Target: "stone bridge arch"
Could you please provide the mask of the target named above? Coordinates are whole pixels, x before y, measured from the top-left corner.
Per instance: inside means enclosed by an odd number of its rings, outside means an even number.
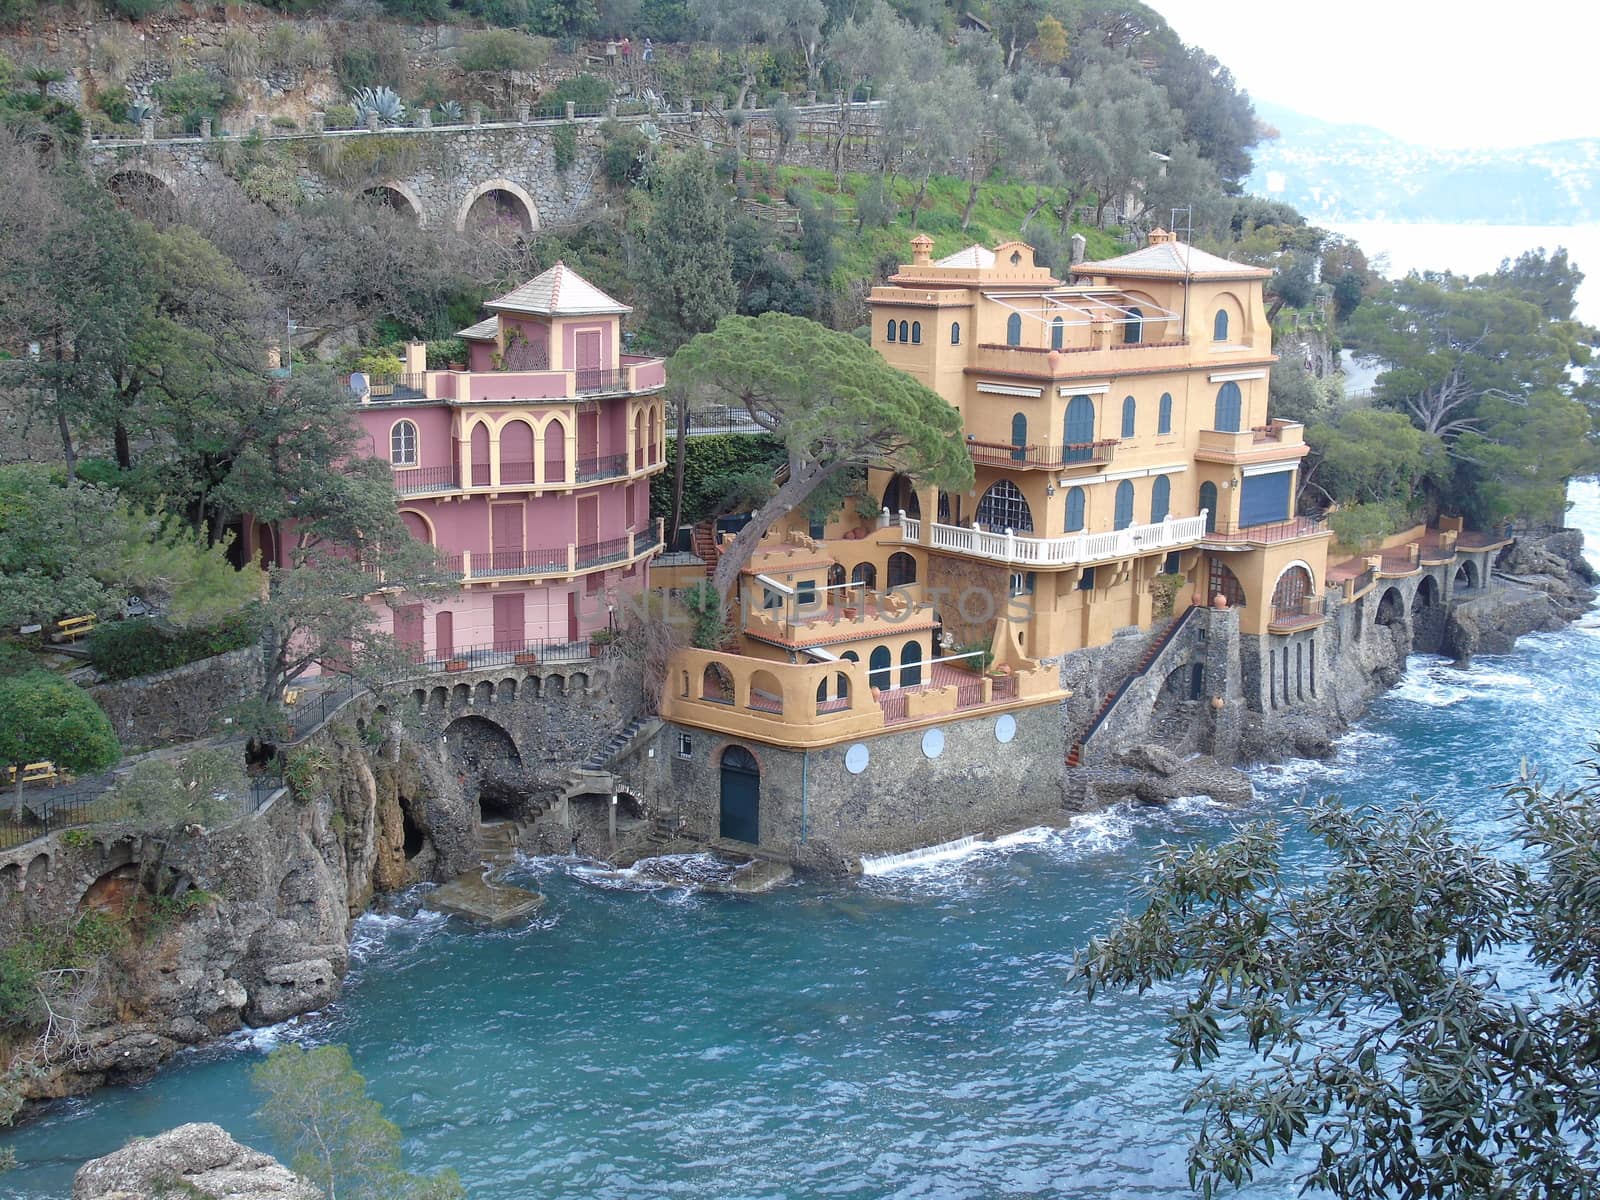
[[[112,194],[118,206],[146,219],[171,215],[175,211],[179,197],[179,189],[175,176],[164,168],[145,162],[132,162],[117,167],[105,175],[102,183]]]
[[[537,203],[526,189],[510,179],[498,177],[481,183],[469,190],[458,208],[455,223],[458,231],[475,230],[509,232],[514,226],[518,237],[539,231],[541,224]]]
[[[359,193],[360,197],[390,210],[420,225],[424,219],[425,207],[417,191],[408,183],[398,180],[388,180],[366,186]]]

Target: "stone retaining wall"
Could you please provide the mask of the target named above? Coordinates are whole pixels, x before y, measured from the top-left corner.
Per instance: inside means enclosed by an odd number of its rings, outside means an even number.
[[[107,715],[126,753],[202,738],[219,731],[230,708],[258,694],[263,678],[259,651],[251,646],[158,673],[124,681],[94,685],[88,691]]]

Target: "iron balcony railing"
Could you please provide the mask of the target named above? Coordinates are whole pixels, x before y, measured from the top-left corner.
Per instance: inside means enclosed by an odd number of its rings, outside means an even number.
[[[659,533],[654,529],[638,532],[633,535],[633,555],[637,556],[648,552],[661,543]]]
[[[402,495],[412,495],[420,493],[455,489],[459,487],[456,468],[452,465],[392,469],[395,490]]]
[[[628,458],[625,452],[602,456],[582,457],[577,461],[576,478],[578,482],[588,482],[628,474]]]
[[[1324,619],[1324,608],[1322,598],[1315,596],[1305,596],[1296,600],[1274,606],[1269,622],[1269,630],[1276,632],[1285,632],[1308,627],[1318,623]]]
[[[975,464],[1016,468],[1059,469],[1076,465],[1101,465],[1111,462],[1118,439],[1105,439],[1090,442],[1059,445],[1020,445],[970,440],[966,443]]]
[[[608,656],[610,652],[610,634],[602,632],[575,638],[503,638],[487,643],[443,648],[430,653],[413,646],[409,655],[410,664],[428,673],[441,671],[453,673],[515,663],[525,665],[581,662]]]
[[[1207,529],[1206,539],[1247,543],[1255,545],[1272,544],[1320,534],[1326,530],[1326,518],[1321,515],[1304,515],[1286,520],[1250,525],[1241,525],[1229,522],[1215,522],[1213,527]]]
[[[558,573],[566,571],[568,566],[568,552],[566,547],[511,550],[506,549],[474,554],[471,561],[471,576],[520,575],[542,573]]]
[[[575,386],[578,393],[587,393],[628,390],[628,372],[626,368],[609,369],[581,368],[575,371]]]
[[[576,564],[580,569],[629,558],[632,554],[633,538],[624,536],[596,543],[578,545],[576,552]]]

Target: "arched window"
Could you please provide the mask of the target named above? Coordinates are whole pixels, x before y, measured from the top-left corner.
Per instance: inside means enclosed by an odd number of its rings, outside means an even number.
[[[1064,344],[1064,322],[1062,317],[1056,316],[1051,323],[1051,348],[1057,350],[1063,349]]]
[[[1142,331],[1143,315],[1142,310],[1137,307],[1131,307],[1129,310],[1130,318],[1124,327],[1124,344],[1139,344],[1142,340]]]
[[[950,344],[959,346],[960,342],[961,331],[959,322],[952,322],[950,329]]]
[[[1064,428],[1064,461],[1069,462],[1087,461],[1092,457],[1095,434],[1095,412],[1093,400],[1086,395],[1078,395],[1070,400],[1065,413]]]
[[[1015,461],[1023,461],[1026,457],[1025,447],[1027,443],[1027,419],[1025,414],[1019,412],[1014,414],[1011,425],[1011,440],[1014,448],[1010,457]]]
[[[899,338],[900,342],[904,343],[909,341],[908,331],[908,323],[904,320],[899,321]]]
[[[1215,313],[1213,329],[1213,340],[1219,342],[1227,342],[1229,334],[1229,315],[1226,309],[1220,309]]]
[[[1231,607],[1241,608],[1246,606],[1246,595],[1237,577],[1221,558],[1212,554],[1209,559],[1208,583],[1209,587],[1208,600],[1220,594],[1224,596]]]
[[[891,650],[886,646],[881,645],[873,648],[869,657],[869,686],[882,690],[890,688],[893,659]]]
[[[1082,531],[1085,527],[1086,494],[1082,487],[1074,486],[1068,490],[1066,497],[1066,508],[1065,531],[1069,533]]]
[[[919,642],[911,641],[905,644],[902,650],[900,674],[900,684],[901,688],[921,685],[922,648]]]
[[[984,494],[978,506],[974,520],[986,530],[999,532],[1009,529],[1017,533],[1032,532],[1034,528],[1028,503],[1019,489],[1010,480],[1001,480],[992,485]]]
[[[886,341],[891,342],[897,342],[897,326],[895,321],[891,320],[887,323]]]
[[[1020,314],[1012,313],[1007,319],[1007,346],[1020,346],[1022,339],[1022,323]]]
[[[920,344],[922,339],[920,321],[912,322],[911,329],[911,342],[914,344]]]
[[[1158,418],[1158,435],[1169,435],[1172,431],[1172,411],[1173,401],[1170,393],[1163,393],[1159,401]]]
[[[1220,432],[1239,432],[1241,428],[1242,408],[1242,393],[1237,382],[1229,381],[1221,385],[1216,400],[1214,429]]]
[[[830,588],[843,586],[846,582],[846,573],[842,564],[836,562],[830,565],[827,572],[827,584]]]
[[[1275,616],[1279,618],[1295,617],[1301,614],[1305,599],[1315,595],[1311,573],[1302,565],[1291,565],[1280,575],[1273,592],[1272,603]]]
[[[1124,398],[1122,406],[1121,437],[1125,439],[1131,439],[1135,436],[1136,420],[1136,399],[1130,395]]]
[[[1206,513],[1206,532],[1211,533],[1215,532],[1217,521],[1218,491],[1215,483],[1208,481],[1200,485],[1199,492],[1199,505]]]
[[[1133,522],[1134,492],[1132,481],[1124,480],[1118,484],[1115,495],[1114,528],[1120,530],[1129,527]]]
[[[414,423],[408,420],[400,420],[391,428],[391,464],[395,466],[416,466],[418,459],[418,437],[417,428]]]
[[[1164,521],[1170,513],[1170,480],[1166,475],[1155,477],[1152,488],[1150,520],[1152,524]]]
[[[904,552],[896,552],[889,557],[887,565],[887,580],[890,589],[915,583],[917,576],[917,565],[914,557]]]
[[[851,574],[851,582],[861,585],[870,590],[876,590],[876,572],[875,565],[870,562],[861,562],[854,567]]]

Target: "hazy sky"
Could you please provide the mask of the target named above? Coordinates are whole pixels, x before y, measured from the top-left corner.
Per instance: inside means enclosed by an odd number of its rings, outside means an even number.
[[[1289,0],[1274,4],[1220,4],[1215,0],[1149,0],[1186,42],[1202,46],[1229,67],[1250,94],[1327,120],[1373,125],[1414,142],[1450,146],[1518,145],[1600,134],[1600,112],[1595,86],[1600,60],[1600,0],[1527,0],[1519,5],[1478,0],[1343,0],[1336,4]]]

